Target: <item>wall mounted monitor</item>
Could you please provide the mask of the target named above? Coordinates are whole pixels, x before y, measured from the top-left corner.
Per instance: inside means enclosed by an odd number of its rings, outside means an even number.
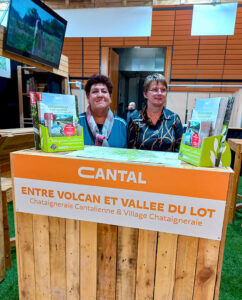
[[[48,66],[58,68],[59,66],[67,23],[67,21],[65,20],[44,4],[38,0],[12,0],[10,5],[6,35],[4,43],[4,50],[38,62]]]

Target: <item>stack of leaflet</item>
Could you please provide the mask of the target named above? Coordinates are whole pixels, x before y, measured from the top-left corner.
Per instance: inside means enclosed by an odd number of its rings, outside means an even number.
[[[72,95],[68,95],[49,93],[36,93],[31,92],[31,105],[35,136],[35,144],[37,150],[41,147],[41,149],[46,152],[51,152],[75,150],[79,150],[84,148],[83,139],[83,131],[78,119],[76,98]],[[37,103],[35,100],[37,97]]]
[[[188,126],[183,138],[183,144],[191,146],[200,148],[202,144],[203,139],[210,136],[224,135],[226,136],[227,131],[233,104],[234,100],[234,97],[218,97],[216,98],[196,99],[195,102],[191,118],[188,122]]]
[[[187,130],[183,136],[180,151],[182,157],[186,152],[185,158],[188,157],[188,161],[192,156],[197,165],[201,165],[199,160],[202,156],[203,148],[207,147],[209,140],[205,143],[202,142],[207,138],[212,137],[217,137],[214,140],[213,150],[210,156],[214,156],[216,161],[215,165],[218,165],[221,157],[222,151],[224,151],[224,143],[225,141],[233,105],[235,98],[233,97],[219,97],[215,98],[197,99],[196,98],[190,120],[188,122]],[[195,148],[199,150],[195,151]],[[190,149],[193,148],[194,150]]]

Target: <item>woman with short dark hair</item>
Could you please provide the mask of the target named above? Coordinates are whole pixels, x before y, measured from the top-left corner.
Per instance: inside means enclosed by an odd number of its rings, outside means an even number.
[[[87,99],[89,104],[86,113],[79,114],[79,120],[80,124],[83,128],[84,136],[84,145],[93,145],[111,147],[125,148],[127,144],[127,124],[124,120],[117,116],[113,115],[113,114],[110,108],[112,91],[113,87],[111,80],[107,77],[103,75],[92,75],[88,80],[85,86],[85,90]]]
[[[143,89],[144,96],[147,100],[147,104],[142,111],[132,116],[129,126],[128,133],[128,148],[133,148],[146,150],[165,151],[170,151],[174,152],[179,150],[181,139],[183,132],[183,127],[179,116],[175,113],[165,108],[166,99],[168,86],[165,77],[161,74],[153,74],[146,77],[144,84],[144,91]]]

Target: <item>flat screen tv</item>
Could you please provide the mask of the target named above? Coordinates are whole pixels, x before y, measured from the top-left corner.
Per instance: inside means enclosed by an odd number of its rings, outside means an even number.
[[[10,5],[6,37],[4,43],[4,50],[33,60],[48,66],[58,68],[59,66],[67,22],[61,17],[39,0],[12,0]]]

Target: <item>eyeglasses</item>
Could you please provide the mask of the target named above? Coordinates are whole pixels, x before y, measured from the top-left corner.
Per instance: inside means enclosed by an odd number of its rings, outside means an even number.
[[[158,94],[159,92],[159,90],[162,94],[167,93],[167,90],[165,89],[150,89],[152,90],[147,90],[155,94]]]

